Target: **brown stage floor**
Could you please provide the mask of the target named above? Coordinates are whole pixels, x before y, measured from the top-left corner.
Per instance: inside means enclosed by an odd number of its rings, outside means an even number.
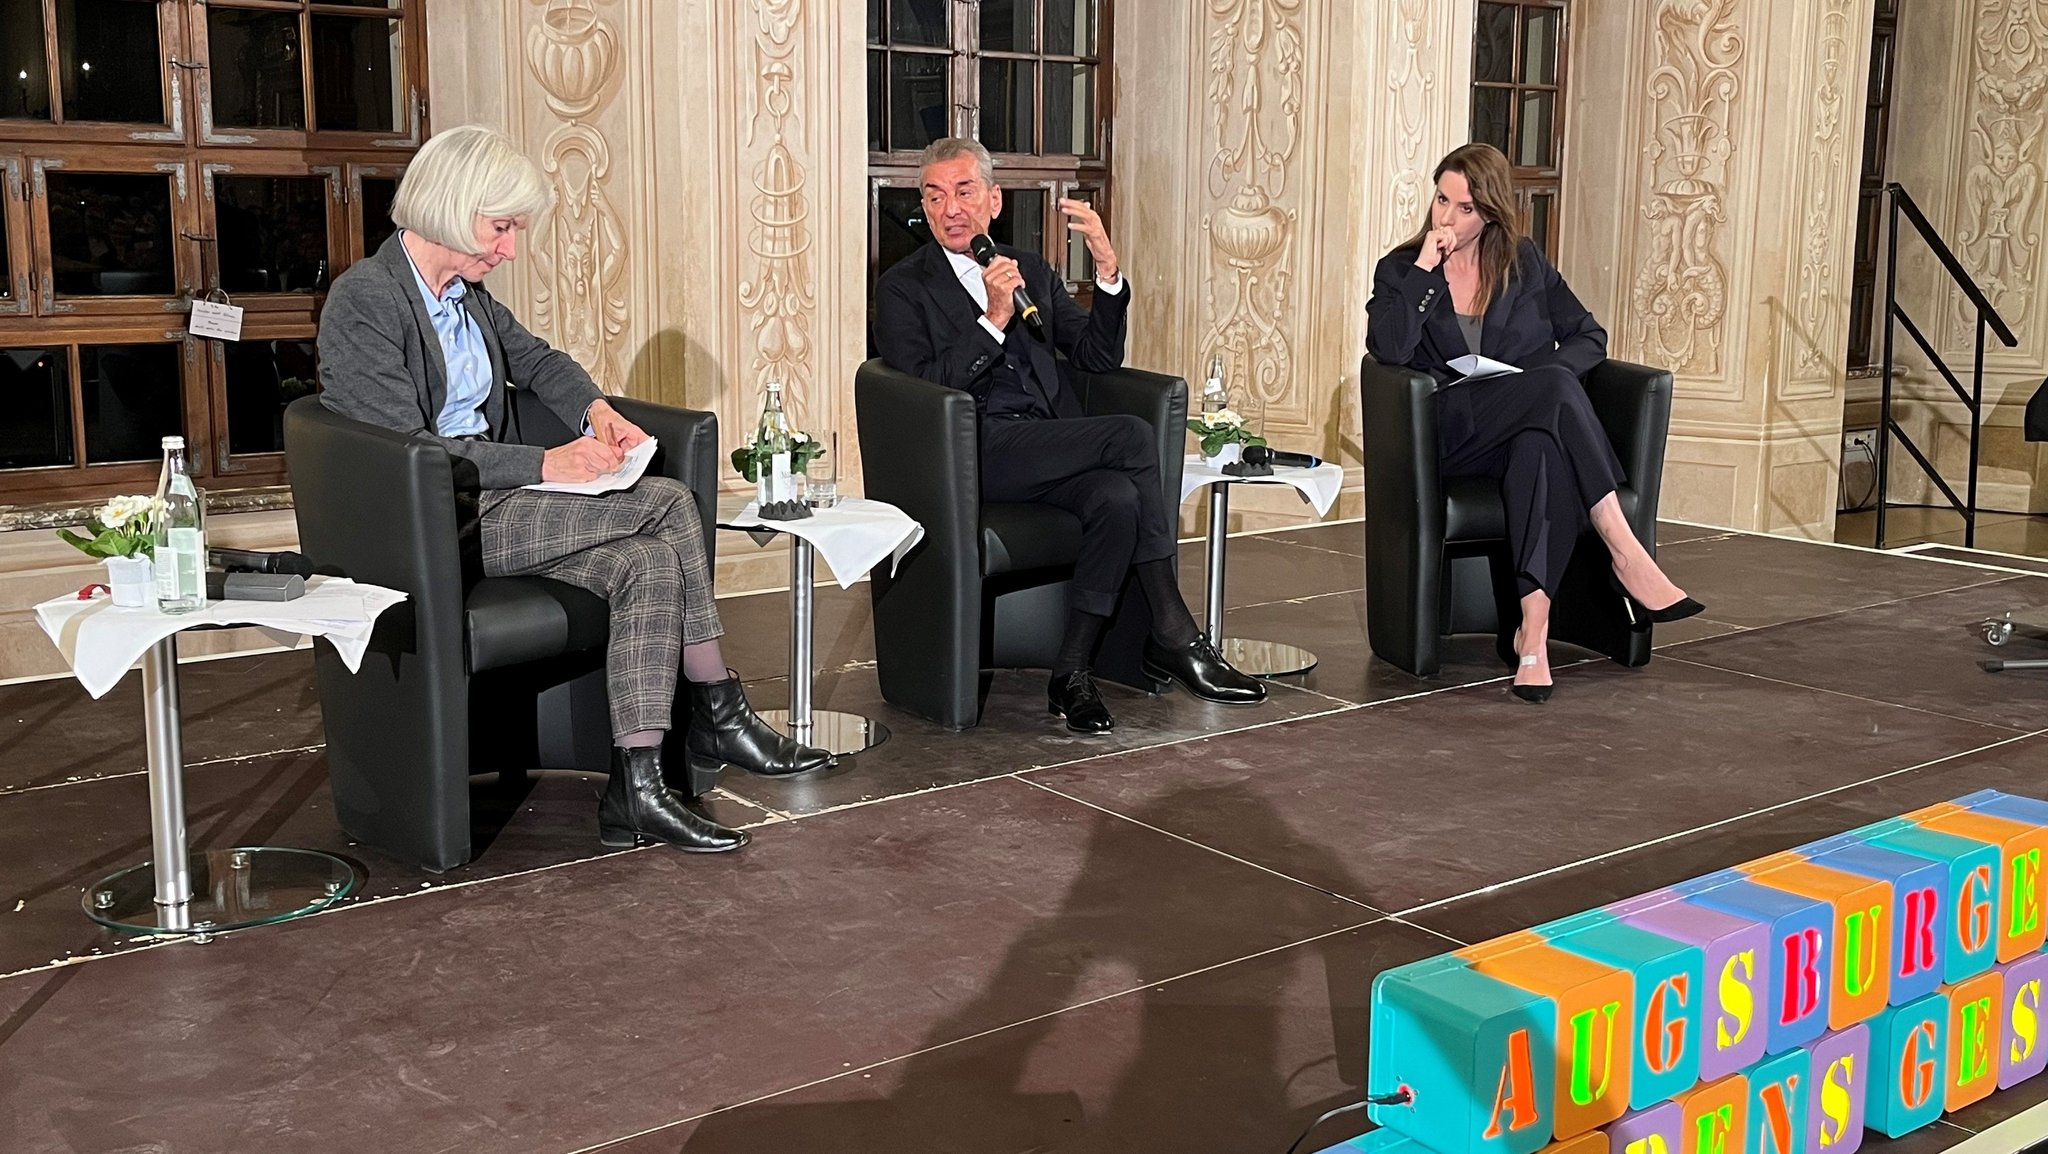
[[[431,876],[347,843],[332,824],[310,658],[301,651],[185,667],[188,794],[195,845],[288,844],[345,853],[369,875],[365,895],[324,916],[219,937],[143,948],[97,931],[77,910],[82,885],[147,853],[147,810],[137,678],[95,703],[69,680],[0,689],[0,1149],[27,1152],[688,1152],[893,1151],[1279,1154],[1312,1117],[1356,1098],[1365,1076],[1368,983],[1377,971],[1985,787],[2048,792],[2048,674],[1983,674],[1975,623],[1992,610],[2048,605],[2048,577],[1667,524],[1660,555],[1709,615],[1659,631],[1659,656],[1638,672],[1595,661],[1559,665],[1557,697],[1541,708],[1511,700],[1488,638],[1461,638],[1443,677],[1421,682],[1369,658],[1363,629],[1362,526],[1352,523],[1232,541],[1229,631],[1310,646],[1323,663],[1252,710],[1108,689],[1121,726],[1111,739],[1078,739],[1043,715],[1042,674],[999,674],[980,730],[952,735],[888,709],[875,691],[866,589],[819,591],[820,704],[884,717],[895,737],[819,782],[730,778],[710,806],[721,819],[755,826],[755,845],[724,859],[602,850],[593,827],[598,778],[549,772],[516,797],[479,777],[480,854],[469,868]],[[730,655],[761,709],[784,704],[786,601],[779,593],[724,601]],[[2043,1077],[1906,1140],[1865,1149],[1938,1151],[2048,1096]],[[1183,581],[1198,604],[1200,545],[1187,545]],[[1320,1131],[1322,1146],[1363,1128],[1347,1119]]]

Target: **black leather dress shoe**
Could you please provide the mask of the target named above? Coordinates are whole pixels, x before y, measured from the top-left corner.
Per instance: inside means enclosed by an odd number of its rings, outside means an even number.
[[[1206,637],[1198,637],[1185,647],[1170,649],[1149,638],[1145,642],[1141,659],[1143,671],[1152,678],[1175,682],[1198,698],[1222,704],[1255,704],[1266,700],[1266,688],[1259,680],[1235,670],[1221,655]]]
[[[1049,712],[1065,718],[1069,731],[1086,734],[1105,734],[1113,731],[1114,721],[1089,670],[1084,669],[1063,675],[1053,675],[1048,686]]]
[[[632,847],[664,842],[688,853],[728,852],[746,845],[750,836],[744,831],[726,828],[689,810],[664,784],[661,747],[613,748],[611,774],[600,803],[599,826],[602,844],[611,847]]]

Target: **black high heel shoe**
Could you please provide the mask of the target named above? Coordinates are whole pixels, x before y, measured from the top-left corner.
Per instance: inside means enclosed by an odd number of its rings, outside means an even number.
[[[1511,685],[1511,691],[1516,698],[1530,703],[1541,704],[1549,701],[1555,685]],[[1518,668],[1536,666],[1540,660],[1535,654],[1520,657]]]
[[[1665,624],[1686,619],[1702,613],[1706,608],[1704,604],[1688,596],[1682,596],[1678,601],[1659,609],[1651,609],[1628,592],[1618,576],[1610,573],[1610,582],[1613,588],[1623,599],[1624,610],[1628,617],[1631,628],[1640,630],[1652,624]]]

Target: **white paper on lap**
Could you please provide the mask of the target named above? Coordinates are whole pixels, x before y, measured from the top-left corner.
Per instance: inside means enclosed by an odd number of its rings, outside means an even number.
[[[1275,467],[1269,477],[1243,478],[1224,473],[1219,468],[1205,464],[1199,455],[1188,455],[1184,466],[1181,486],[1183,502],[1203,487],[1220,483],[1281,484],[1293,487],[1311,504],[1320,518],[1327,515],[1343,486],[1342,466],[1327,461],[1312,468]]]
[[[626,452],[620,466],[587,482],[537,482],[522,487],[534,491],[571,493],[582,495],[596,495],[629,488],[638,481],[645,472],[658,446],[656,438],[651,437]]]
[[[922,526],[894,505],[874,500],[848,497],[832,508],[814,510],[813,517],[789,521],[770,521],[758,517],[758,502],[749,502],[739,515],[723,522],[728,528],[773,530],[790,534],[810,542],[824,559],[839,587],[848,588],[886,558],[891,559],[891,572],[926,533]]]
[[[1522,373],[1521,369],[1513,365],[1498,361],[1476,354],[1471,354],[1448,361],[1448,366],[1463,375],[1448,384],[1454,385],[1479,381],[1505,375]]]

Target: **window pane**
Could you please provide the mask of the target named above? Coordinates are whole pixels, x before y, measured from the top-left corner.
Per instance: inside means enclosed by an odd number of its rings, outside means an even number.
[[[398,183],[397,179],[365,177],[361,182],[361,210],[363,214],[364,255],[375,253],[397,230],[390,218],[390,210],[395,197]]]
[[[88,463],[156,460],[160,457],[162,436],[183,434],[181,373],[182,345],[159,343],[152,344],[80,346],[80,371]]]
[[[1510,89],[1500,88],[1475,88],[1473,92],[1472,121],[1472,141],[1492,144],[1507,154],[1509,150],[1508,132]]]
[[[867,78],[868,146],[871,151],[883,151],[887,148],[886,133],[885,72],[887,64],[887,53],[880,51],[870,51],[867,55]]]
[[[328,187],[325,177],[215,176],[217,254],[220,287],[231,293],[266,292],[309,292],[324,289],[328,268]]]
[[[1034,188],[1005,188],[1003,212],[991,224],[989,235],[995,242],[1043,254],[1048,192]]]
[[[1517,7],[1505,4],[1480,3],[1475,34],[1474,80],[1507,83],[1513,80],[1513,43]]]
[[[70,121],[103,121],[166,124],[160,68],[155,65],[161,58],[156,4],[146,0],[57,0],[59,59],[64,116]]]
[[[1035,52],[1034,11],[1038,0],[983,0],[979,5],[981,50],[989,51],[1016,52]]]
[[[316,0],[317,3],[369,8],[392,9],[399,7],[399,0]]]
[[[890,25],[893,43],[942,47],[950,43],[947,15],[950,0],[889,0],[891,15]]]
[[[1532,167],[1552,167],[1552,113],[1555,93],[1545,91],[1523,91],[1521,95],[1520,114],[1516,128],[1517,148],[1512,155],[1518,165]]]
[[[94,174],[53,171],[46,174],[55,293],[64,296],[111,295],[171,295],[176,291],[172,239],[170,178],[162,174]]]
[[[949,105],[947,87],[947,57],[939,55],[892,53],[890,57],[890,149],[894,151],[920,150],[933,140],[948,135]]]
[[[1095,271],[1093,259],[1087,248],[1085,240],[1078,231],[1068,230],[1067,243],[1067,255],[1065,275],[1069,281],[1085,282],[1093,279]],[[1071,199],[1083,201],[1093,206],[1099,204],[1099,192],[1093,189],[1070,189],[1066,195]],[[1064,225],[1065,217],[1059,215],[1058,220]]]
[[[1524,9],[1524,20],[1521,82],[1527,84],[1553,85],[1557,82],[1556,67],[1561,11],[1553,8],[1532,7]]]
[[[304,128],[305,117],[298,16],[292,13],[207,7],[208,47],[213,67],[207,72],[212,92],[212,117],[215,128]]]
[[[14,276],[11,242],[11,225],[3,204],[0,204],[0,301],[9,301],[13,300]],[[0,185],[4,185],[6,178],[5,170],[0,170]]]
[[[48,120],[51,116],[46,65],[43,14],[40,0],[0,0],[0,80],[4,80],[4,90],[0,90],[0,117]]]
[[[314,57],[315,123],[319,131],[394,132],[400,130],[399,115],[404,103],[399,87],[403,84],[401,20],[314,14],[311,22]]]
[[[1551,250],[1555,194],[1548,192],[1531,193],[1528,211],[1528,232],[1538,247],[1548,254]]]
[[[1045,130],[1044,153],[1091,155],[1095,152],[1095,110],[1094,91],[1096,66],[1047,61],[1045,87]]]
[[[1045,52],[1050,55],[1096,56],[1098,0],[1045,0]]]
[[[1879,258],[1878,246],[1884,202],[1882,192],[1878,190],[1864,190],[1859,193],[1858,221],[1853,258],[1857,263],[1872,264]]]
[[[282,417],[285,405],[318,390],[313,340],[251,340],[225,343],[225,389],[229,412],[229,446],[231,454],[283,452]]]
[[[867,0],[866,39],[869,44],[884,43],[882,30],[883,24],[883,16],[886,0]]]
[[[74,464],[67,351],[64,347],[0,349],[0,469],[60,466]]]
[[[924,218],[920,190],[916,188],[884,187],[876,191],[876,209],[879,219],[877,233],[879,243],[877,255],[878,272],[886,270],[932,239]]]
[[[980,141],[992,152],[1030,153],[1035,151],[1034,143],[1035,65],[1022,61],[984,57],[981,61]]]

